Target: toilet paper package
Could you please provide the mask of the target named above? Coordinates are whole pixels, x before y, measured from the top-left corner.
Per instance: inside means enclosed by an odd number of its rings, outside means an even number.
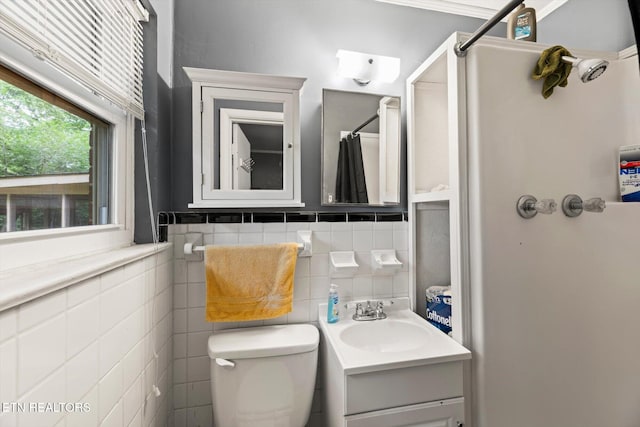
[[[619,178],[621,198],[623,202],[640,202],[640,145],[633,145],[629,146],[622,146],[619,150]]]
[[[434,326],[450,336],[451,336],[451,290],[450,286],[432,286],[426,289],[426,318]]]

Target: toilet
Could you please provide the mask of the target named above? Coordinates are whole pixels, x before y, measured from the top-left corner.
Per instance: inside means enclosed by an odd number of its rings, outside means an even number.
[[[210,369],[214,427],[304,427],[308,421],[314,392],[316,376],[319,335],[317,328],[309,324],[290,324],[234,329],[217,332],[208,338],[208,352],[210,359]]]

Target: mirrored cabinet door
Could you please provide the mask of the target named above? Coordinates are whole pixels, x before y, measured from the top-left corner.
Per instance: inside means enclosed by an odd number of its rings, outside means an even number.
[[[204,207],[303,206],[300,194],[300,160],[299,91],[305,79],[297,78],[225,71],[184,68],[193,83],[193,147],[194,169],[193,202],[188,206],[193,208]]]
[[[322,109],[322,205],[396,205],[400,203],[400,170],[401,130],[400,97],[324,89]]]

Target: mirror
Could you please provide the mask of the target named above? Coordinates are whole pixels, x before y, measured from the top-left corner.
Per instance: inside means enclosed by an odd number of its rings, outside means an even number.
[[[394,205],[400,203],[400,155],[401,131],[400,97],[323,89],[322,118],[322,205]]]
[[[192,81],[193,115],[194,201],[188,206],[194,208],[207,207],[303,206],[300,189],[299,91],[305,79],[300,78],[184,67],[185,71]]]
[[[232,102],[217,98],[214,102],[214,120],[219,120],[218,133],[214,134],[213,172],[214,188],[222,190],[283,190],[283,165],[284,149],[282,104],[268,103],[261,104]],[[237,108],[225,108],[231,104]]]

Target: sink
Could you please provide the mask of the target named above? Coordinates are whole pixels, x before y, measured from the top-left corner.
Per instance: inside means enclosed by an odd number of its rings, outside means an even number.
[[[381,320],[363,323],[355,323],[348,326],[341,331],[339,335],[342,342],[357,349],[374,352],[403,352],[417,349],[425,345],[430,335],[426,332],[424,328],[414,324],[390,319]]]
[[[353,320],[349,309],[337,323],[327,323],[327,303],[319,304],[318,320],[324,341],[323,348],[331,348],[342,371],[348,375],[400,368],[449,362],[469,359],[471,355],[469,351],[415,313],[409,308],[409,299],[405,297],[391,299],[383,308],[388,317],[382,320],[360,321]]]

